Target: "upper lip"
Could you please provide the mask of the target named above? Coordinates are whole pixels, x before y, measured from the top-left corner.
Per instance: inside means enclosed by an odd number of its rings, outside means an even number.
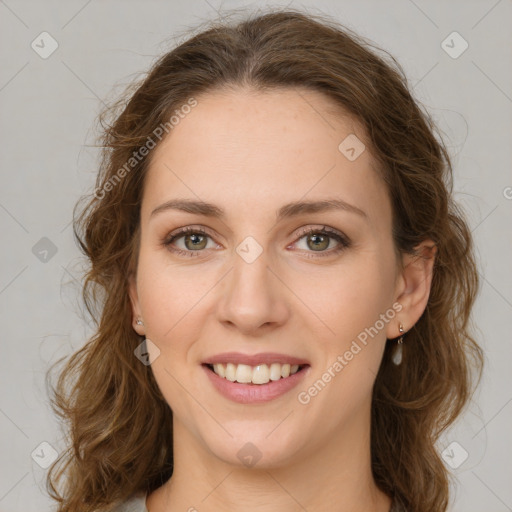
[[[280,353],[272,353],[268,352],[255,354],[250,355],[236,352],[228,352],[212,356],[203,361],[203,364],[234,363],[232,364],[243,364],[251,366],[255,366],[259,364],[265,364],[269,365],[273,363],[305,365],[309,365],[308,361],[304,359]]]

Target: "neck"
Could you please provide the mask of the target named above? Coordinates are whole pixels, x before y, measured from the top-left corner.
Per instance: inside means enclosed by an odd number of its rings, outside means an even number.
[[[237,509],[246,512],[273,512],[277,510],[288,512],[300,510],[334,510],[342,512],[389,512],[392,500],[376,486],[371,471],[369,418],[364,424],[369,428],[361,430],[361,421],[354,421],[343,429],[341,435],[330,437],[327,442],[318,441],[290,457],[289,462],[262,468],[255,466],[250,468],[231,465],[216,457],[209,451],[179,422],[174,423],[174,439],[180,441],[174,443],[174,474],[168,482],[149,497],[147,503],[149,512],[170,512],[176,510],[195,512],[230,512]]]

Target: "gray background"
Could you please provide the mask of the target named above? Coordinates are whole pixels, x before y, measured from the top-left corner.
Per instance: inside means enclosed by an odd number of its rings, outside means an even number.
[[[50,410],[43,377],[50,363],[80,347],[91,330],[81,317],[79,293],[80,259],[70,224],[73,206],[78,197],[92,188],[98,153],[92,146],[95,120],[103,101],[114,97],[119,88],[143,71],[187,29],[235,7],[268,5],[262,2],[204,0],[182,1],[71,1],[67,2],[0,0],[0,50],[1,157],[0,219],[2,246],[1,257],[0,304],[2,332],[0,423],[0,512],[32,512],[54,509],[45,492],[45,470],[37,463],[51,458],[51,447],[60,452],[64,435]],[[467,212],[477,246],[483,284],[475,312],[479,341],[485,349],[487,366],[482,384],[465,414],[438,444],[441,452],[451,444],[453,460],[467,452],[468,460],[452,471],[455,477],[452,512],[512,512],[512,383],[511,370],[512,287],[511,258],[512,177],[511,168],[512,57],[512,0],[450,1],[401,0],[391,1],[326,1],[276,2],[271,5],[303,6],[329,14],[393,54],[405,68],[416,98],[431,112],[445,135],[453,157],[456,196]],[[455,30],[470,46],[457,59],[449,55],[441,44]],[[30,47],[33,40],[42,47],[40,33],[47,30],[60,46],[45,60]],[[446,40],[454,52],[462,48],[462,40]]]

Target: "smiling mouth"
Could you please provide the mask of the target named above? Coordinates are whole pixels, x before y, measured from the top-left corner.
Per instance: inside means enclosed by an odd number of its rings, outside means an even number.
[[[210,370],[220,377],[231,382],[235,382],[250,385],[262,385],[267,384],[272,381],[277,381],[285,379],[305,369],[310,365],[304,364],[305,365],[273,363],[269,365],[263,364],[252,366],[244,364],[236,364],[230,363],[220,364],[203,364]]]

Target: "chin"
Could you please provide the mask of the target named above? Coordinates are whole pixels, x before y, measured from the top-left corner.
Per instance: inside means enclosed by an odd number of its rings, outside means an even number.
[[[277,430],[269,435],[270,429],[252,429],[246,426],[238,432],[228,429],[234,437],[223,436],[224,442],[220,443],[218,438],[205,440],[210,450],[217,458],[230,465],[252,469],[270,469],[284,466],[292,462],[294,457],[297,453],[299,444],[298,439],[293,439],[288,429],[286,433],[286,439],[278,435]]]

